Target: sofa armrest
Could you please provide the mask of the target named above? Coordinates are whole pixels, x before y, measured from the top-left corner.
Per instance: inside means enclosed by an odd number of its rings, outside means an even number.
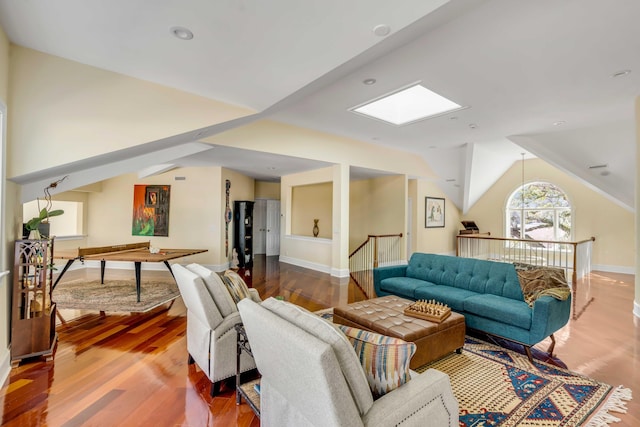
[[[249,293],[249,296],[251,300],[257,303],[261,303],[262,301],[260,296],[258,292],[255,288],[250,288],[248,289]]]
[[[399,265],[395,266],[391,266],[374,268],[373,272],[374,282],[374,286],[375,292],[377,296],[384,296],[389,294],[381,290],[380,287],[381,281],[387,278],[396,277],[405,277],[406,275],[407,265]]]
[[[452,392],[448,375],[434,369],[430,369],[423,373],[414,377],[407,383],[376,400],[371,408],[363,417],[364,426],[395,426],[400,424],[412,426],[434,425],[441,426],[458,427],[459,413],[458,403]]]
[[[221,323],[217,325],[214,331],[214,340],[217,340],[225,334],[231,331],[235,334],[234,326],[237,324],[241,324],[242,320],[239,312],[233,312],[223,319]]]
[[[569,319],[571,310],[571,296],[566,300],[559,300],[550,296],[542,296],[536,300],[533,308],[531,332],[532,344],[541,341],[566,325]]]

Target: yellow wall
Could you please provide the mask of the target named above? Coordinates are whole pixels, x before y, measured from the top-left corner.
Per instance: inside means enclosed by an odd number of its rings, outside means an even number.
[[[405,186],[407,178],[403,175],[393,175],[366,180],[354,181],[350,183],[350,213],[349,242],[350,252],[355,249],[366,240],[368,235],[374,235],[406,233],[406,193]]]
[[[173,89],[42,53],[12,44],[10,68],[12,78],[11,85],[10,144],[8,177],[12,177],[169,137],[251,114],[252,111]],[[30,156],[36,150],[39,156]]]
[[[574,209],[574,241],[597,237],[594,244],[592,261],[595,270],[600,266],[607,268],[614,267],[632,268],[635,264],[634,214],[587,187],[579,181],[539,159],[525,160],[525,183],[539,180],[550,182],[561,188],[568,196]],[[491,236],[504,237],[505,212],[504,208],[508,197],[522,182],[521,162],[516,162],[478,201],[469,211],[465,219],[475,220],[481,232],[491,232]]]
[[[225,223],[223,214],[225,209],[225,180],[229,180],[231,184],[230,191],[230,206],[233,211],[234,207],[234,201],[255,201],[255,180],[239,173],[222,167],[221,196],[220,208],[213,207],[213,209],[221,213],[220,233],[219,246],[219,255],[215,265],[221,265],[226,262],[230,262],[232,258],[232,251],[234,239],[234,219],[229,224],[229,235],[228,252],[225,256],[225,233],[224,231]]]
[[[333,168],[329,167],[306,172],[283,176],[281,182],[281,233],[280,258],[286,261],[328,272],[332,263],[332,244],[330,240],[295,235],[292,230],[293,206],[292,198],[293,188],[300,186],[320,183],[333,182]]]
[[[293,187],[292,192],[291,234],[303,236],[313,237],[314,219],[318,219],[318,225],[319,233],[317,237],[331,239],[332,237],[332,208],[333,182],[327,182]]]
[[[280,183],[269,182],[261,181],[255,181],[255,198],[265,199],[280,200]]]
[[[412,197],[413,201],[414,221],[416,225],[415,232],[413,236],[415,243],[415,252],[422,252],[454,255],[456,246],[456,237],[462,227],[460,223],[461,217],[461,213],[459,210],[433,182],[424,180],[416,180],[415,185],[415,191],[412,185],[411,194],[415,194],[415,198]],[[427,196],[441,198],[445,198],[445,228],[425,228],[425,200]]]
[[[426,178],[431,178],[435,177],[432,171],[423,158],[412,153],[341,137],[317,131],[266,120],[262,120],[216,135],[201,140],[204,142],[309,159],[313,159],[330,163],[338,163],[392,172]]]

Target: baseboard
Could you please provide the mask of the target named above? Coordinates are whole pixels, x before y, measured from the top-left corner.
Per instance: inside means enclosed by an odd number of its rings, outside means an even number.
[[[349,269],[340,269],[332,268],[331,271],[331,276],[341,278],[346,278],[350,277],[350,273]]]
[[[330,266],[320,264],[307,261],[286,256],[280,255],[279,261],[297,266],[324,273],[331,274],[332,270]],[[348,276],[348,270],[347,273]]]
[[[634,275],[636,272],[636,268],[632,266],[622,266],[604,265],[600,265],[592,264],[592,271],[597,271],[610,272],[615,273],[630,274]]]
[[[636,317],[640,318],[640,304],[638,302],[634,301],[634,308],[633,313]]]
[[[11,369],[10,360],[10,347],[3,351],[0,363],[0,384],[4,384],[7,378],[9,377]]]

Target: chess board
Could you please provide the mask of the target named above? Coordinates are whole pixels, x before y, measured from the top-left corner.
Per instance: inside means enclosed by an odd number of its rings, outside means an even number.
[[[440,323],[446,319],[451,315],[451,308],[444,304],[433,300],[428,301],[424,300],[418,300],[404,309],[404,314],[408,316],[414,317],[433,322]]]

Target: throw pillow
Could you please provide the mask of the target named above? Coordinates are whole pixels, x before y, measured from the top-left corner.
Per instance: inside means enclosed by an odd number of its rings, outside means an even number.
[[[337,325],[339,329],[343,331],[352,344],[356,353],[360,360],[373,395],[374,400],[410,381],[410,361],[417,349],[415,343],[362,330],[357,328],[341,325]]]
[[[226,270],[222,278],[225,284],[229,293],[236,304],[241,300],[247,297],[250,297],[250,293],[248,288],[242,277],[232,270]]]

